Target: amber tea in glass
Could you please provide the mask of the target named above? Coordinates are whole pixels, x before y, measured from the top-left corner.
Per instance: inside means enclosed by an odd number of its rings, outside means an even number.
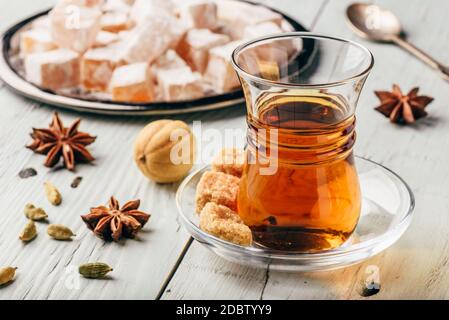
[[[372,65],[372,57],[368,50],[354,43],[345,40],[299,33],[295,33],[256,40],[237,49],[233,55],[234,64],[243,85],[248,111],[248,157],[243,174],[238,195],[238,214],[251,229],[257,245],[272,249],[313,253],[336,248],[345,243],[351,236],[357,224],[361,208],[361,193],[353,156],[353,147],[356,139],[354,111],[360,91]],[[274,170],[263,170],[274,166]]]

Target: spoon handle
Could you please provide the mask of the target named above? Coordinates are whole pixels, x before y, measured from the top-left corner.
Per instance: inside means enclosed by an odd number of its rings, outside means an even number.
[[[447,81],[449,81],[449,67],[446,67],[440,63],[432,57],[426,53],[409,42],[398,36],[392,39],[395,43],[412,54],[425,63],[434,69],[439,70],[443,78]]]

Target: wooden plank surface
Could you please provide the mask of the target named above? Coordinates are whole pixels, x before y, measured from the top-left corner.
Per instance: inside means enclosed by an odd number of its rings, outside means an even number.
[[[81,128],[99,136],[92,149],[97,159],[95,166],[81,166],[76,174],[45,169],[41,164],[44,159],[24,149],[30,128],[47,124],[54,109],[19,97],[0,83],[0,265],[17,265],[19,270],[16,282],[0,291],[0,299],[73,298],[90,299],[109,298],[136,299],[155,298],[166,278],[174,266],[188,238],[177,222],[174,195],[177,185],[161,186],[148,182],[139,174],[132,161],[132,143],[139,130],[153,118],[144,117],[126,118],[108,117],[60,112],[67,124],[81,115],[84,119]],[[449,193],[443,186],[449,175],[446,158],[449,154],[446,139],[449,113],[444,106],[449,97],[447,84],[421,63],[395,47],[361,41],[372,50],[376,58],[376,66],[365,88],[358,110],[359,119],[357,153],[387,165],[404,177],[411,184],[417,199],[416,216],[411,228],[394,247],[364,264],[333,272],[308,274],[284,273],[240,267],[216,257],[197,243],[193,244],[166,289],[164,299],[193,298],[268,299],[359,298],[356,288],[358,281],[364,277],[367,264],[380,267],[382,290],[375,298],[448,298],[448,276]],[[87,231],[78,217],[90,207],[105,202],[112,193],[123,201],[136,197],[142,199],[142,208],[153,213],[151,221],[137,241],[128,241],[123,244],[105,244]],[[449,9],[447,0],[407,1],[378,1],[398,14],[409,34],[410,39],[449,65],[447,41],[449,30],[445,14]],[[377,89],[388,89],[394,81],[406,89],[419,84],[423,93],[436,97],[429,109],[431,115],[417,126],[406,128],[392,126],[371,109],[377,102],[371,91]],[[347,1],[284,0],[280,1],[269,0],[265,2],[279,8],[315,30],[359,40],[351,34],[342,17]],[[45,225],[39,224],[40,236],[32,243],[24,247],[16,238],[25,222],[21,211],[26,202],[34,202],[48,209],[51,221],[69,225],[78,235],[71,243],[55,243],[45,235]],[[227,110],[174,117],[189,122],[202,119],[203,129],[245,128],[243,106],[238,106]],[[38,1],[18,0],[1,5],[4,18],[0,22],[2,29],[16,20],[47,6],[54,1]],[[78,278],[75,268],[81,263],[98,260],[109,262],[115,269],[112,279],[105,281],[88,281]],[[59,209],[47,205],[41,186],[45,180],[52,180],[63,191],[64,203]],[[17,174],[22,168],[34,166],[40,174],[27,180],[18,179]],[[70,182],[77,175],[85,177],[78,189],[70,189]]]
[[[367,83],[359,103],[358,112],[358,140],[355,153],[382,163],[399,173],[411,186],[415,194],[417,203],[414,220],[409,230],[392,248],[362,264],[336,271],[319,273],[285,273],[241,267],[218,258],[197,243],[194,243],[167,288],[164,299],[194,298],[232,299],[359,299],[358,284],[367,277],[368,266],[378,267],[381,286],[381,292],[367,299],[436,299],[449,298],[449,290],[446,285],[449,280],[449,199],[446,184],[449,175],[447,134],[449,130],[449,111],[446,106],[449,99],[449,84],[445,82],[433,71],[406,53],[391,45],[370,43],[353,36],[344,19],[345,8],[351,1],[328,1],[314,24],[313,31],[321,32],[353,39],[362,43],[372,50],[376,60],[376,65]],[[449,64],[448,44],[449,26],[446,14],[449,10],[449,3],[443,0],[421,1],[391,1],[383,0],[375,2],[391,9],[399,16],[411,41],[431,53],[444,63]],[[419,85],[423,94],[431,95],[436,99],[428,108],[431,115],[414,126],[404,127],[392,125],[372,109],[378,102],[372,90],[389,89],[393,83],[397,83],[406,90]],[[288,5],[289,12],[299,12],[303,9],[301,0]]]
[[[139,131],[149,122],[158,118],[141,117],[127,118],[90,115],[59,110],[65,123],[69,124],[78,117],[83,118],[80,129],[98,136],[96,143],[90,148],[97,159],[94,165],[81,165],[75,174],[62,170],[50,170],[43,166],[44,157],[32,153],[23,147],[30,141],[29,134],[32,127],[47,126],[55,108],[38,104],[17,95],[2,85],[0,90],[0,266],[10,265],[19,267],[16,279],[13,284],[0,290],[0,299],[154,299],[174,266],[189,237],[178,224],[174,198],[178,184],[163,186],[147,181],[137,169],[132,158],[133,142]],[[90,207],[105,203],[112,194],[122,202],[137,198],[142,200],[141,209],[151,213],[152,217],[146,228],[141,232],[138,241],[130,240],[120,244],[105,243],[91,234],[84,225],[79,216],[88,212]],[[50,223],[61,223],[70,227],[77,235],[72,242],[53,242],[46,234],[46,224],[38,224],[39,236],[31,243],[25,246],[18,240],[18,236],[26,221],[22,212],[24,205],[29,201],[48,210]],[[223,111],[172,117],[191,123],[204,117],[209,121],[203,123],[203,129],[213,128],[222,131],[235,119],[243,119],[245,111],[241,105]],[[115,268],[110,279],[103,281],[90,281],[79,278],[77,268],[80,264],[92,261],[105,261]],[[27,0],[18,0],[6,7],[7,19],[1,21],[3,29],[17,20],[48,6],[52,1],[44,1],[38,5]],[[55,208],[47,203],[43,190],[43,182],[51,180],[61,191],[64,199],[61,207]],[[22,181],[17,175],[20,170],[29,167],[36,168],[39,175]],[[77,175],[84,177],[78,189],[71,189],[70,184]]]

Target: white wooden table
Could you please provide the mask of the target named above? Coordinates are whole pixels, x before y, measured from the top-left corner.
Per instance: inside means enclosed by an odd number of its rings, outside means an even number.
[[[174,198],[177,185],[162,186],[149,182],[139,173],[132,160],[133,141],[140,129],[155,118],[141,117],[128,118],[97,116],[59,110],[65,122],[69,123],[79,116],[83,118],[81,129],[97,135],[98,139],[91,149],[97,158],[96,164],[79,166],[77,174],[43,168],[43,158],[25,149],[31,127],[47,125],[55,109],[20,97],[0,83],[0,266],[11,265],[19,267],[16,282],[0,290],[0,299],[297,299],[358,299],[449,298],[449,190],[446,185],[449,178],[449,153],[449,84],[420,62],[394,46],[370,43],[356,38],[345,24],[344,12],[350,0],[273,0],[262,1],[295,17],[312,31],[327,33],[360,41],[374,53],[376,64],[363,92],[358,109],[358,141],[355,153],[382,163],[397,172],[411,185],[416,197],[415,218],[409,230],[393,247],[369,261],[349,268],[323,273],[286,273],[252,269],[229,263],[217,257],[195,242],[188,246],[189,236],[178,224]],[[377,2],[393,10],[399,17],[408,33],[409,39],[449,65],[449,0],[382,0]],[[129,240],[123,245],[105,243],[88,232],[79,216],[87,212],[89,207],[105,203],[112,194],[122,201],[137,198],[143,199],[141,208],[152,213],[150,222],[137,241]],[[436,99],[428,108],[430,115],[414,126],[404,127],[392,125],[372,108],[378,104],[372,90],[389,89],[394,82],[406,89],[420,85],[422,93],[432,96]],[[27,201],[46,206],[52,221],[70,226],[78,236],[71,242],[60,243],[47,238],[44,225],[38,225],[40,234],[31,244],[23,245],[17,237],[25,222],[22,211]],[[201,119],[204,128],[245,128],[245,111],[243,106],[237,106],[226,110],[173,117],[190,123]],[[4,29],[17,20],[51,5],[53,0],[17,0],[1,2],[0,28]],[[114,267],[113,279],[96,281],[80,279],[76,271],[78,265],[89,261],[105,261]],[[381,292],[369,298],[362,298],[355,289],[370,264],[380,269]],[[41,184],[49,179],[61,189],[65,200],[60,208],[53,208],[46,203]],[[38,170],[38,176],[23,180],[17,175],[20,170],[31,166]],[[77,175],[85,177],[78,189],[72,189],[69,184]]]

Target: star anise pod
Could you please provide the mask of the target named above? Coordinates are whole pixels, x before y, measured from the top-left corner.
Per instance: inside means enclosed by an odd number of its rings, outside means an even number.
[[[375,91],[376,96],[380,99],[381,105],[376,108],[375,109],[383,114],[390,119],[391,122],[400,123],[413,123],[417,119],[427,116],[425,109],[426,106],[433,101],[433,98],[426,96],[418,96],[419,87],[414,88],[406,95],[404,95],[398,85],[394,84],[392,92],[386,91]]]
[[[87,133],[78,131],[81,120],[79,119],[74,122],[70,127],[66,128],[60,118],[58,113],[54,113],[53,119],[48,129],[43,128],[39,129],[33,128],[31,135],[33,142],[26,147],[37,153],[47,155],[44,165],[48,167],[52,167],[56,165],[62,156],[64,161],[64,165],[68,170],[73,171],[76,163],[85,162],[90,162],[96,160],[86,148],[86,147],[94,142],[96,138]]]
[[[134,238],[140,230],[148,222],[150,215],[138,210],[140,204],[140,200],[129,201],[120,208],[118,201],[113,197],[111,197],[108,206],[101,206],[90,209],[90,213],[81,217],[88,227],[97,236],[107,241],[118,241],[123,237],[130,238]]]

